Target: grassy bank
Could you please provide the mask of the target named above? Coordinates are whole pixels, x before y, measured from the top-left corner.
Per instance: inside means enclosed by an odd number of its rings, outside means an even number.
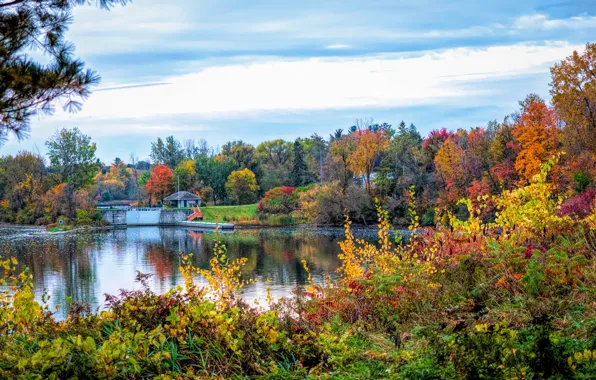
[[[258,224],[257,209],[257,204],[249,204],[251,205],[228,206],[204,206],[200,208],[204,216],[204,220],[208,222],[219,222],[221,223],[226,222],[240,224]]]
[[[254,225],[277,226],[295,225],[294,219],[288,215],[266,215],[257,213],[257,204],[252,204],[250,205],[228,206],[213,206],[201,207],[204,216],[204,220],[208,222],[233,223],[240,225]]]

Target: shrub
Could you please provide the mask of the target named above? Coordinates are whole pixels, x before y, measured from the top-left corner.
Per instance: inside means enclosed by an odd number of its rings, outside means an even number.
[[[79,209],[76,210],[76,214],[75,223],[78,225],[88,225],[92,223],[93,221],[87,210]]]
[[[596,188],[589,188],[584,192],[568,199],[563,202],[561,206],[559,214],[563,216],[570,216],[576,219],[581,219],[585,218],[590,215],[592,211],[596,206],[595,202],[596,200]]]
[[[298,197],[296,194],[296,188],[287,186],[283,186],[272,189],[265,193],[263,199],[259,202],[257,210],[260,214],[290,214],[298,208]]]

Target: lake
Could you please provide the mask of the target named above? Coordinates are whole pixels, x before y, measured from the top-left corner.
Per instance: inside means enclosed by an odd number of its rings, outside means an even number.
[[[266,289],[270,287],[273,297],[291,296],[297,286],[305,284],[308,276],[300,262],[305,259],[312,275],[319,282],[325,274],[333,276],[340,264],[337,255],[339,251],[338,242],[343,239],[343,229],[277,228],[255,229],[239,229],[231,233],[204,232],[182,228],[139,227],[105,231],[47,234],[31,229],[0,229],[0,251],[2,257],[15,256],[19,261],[19,267],[28,266],[32,271],[36,296],[40,299],[45,290],[50,297],[49,305],[53,311],[55,304],[61,305],[56,318],[65,318],[66,298],[90,304],[94,311],[104,306],[105,294],[117,294],[120,289],[137,289],[141,286],[133,281],[137,271],[153,274],[149,284],[152,290],[160,294],[184,282],[179,271],[180,260],[179,252],[192,253],[195,266],[207,269],[212,255],[214,244],[218,238],[226,247],[230,258],[244,257],[248,259],[243,272],[243,277],[256,279],[255,283],[246,286],[241,296],[248,302],[266,298]],[[357,236],[375,238],[375,230],[354,230]]]

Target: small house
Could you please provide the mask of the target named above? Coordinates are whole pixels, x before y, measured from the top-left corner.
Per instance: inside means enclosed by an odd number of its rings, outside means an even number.
[[[179,191],[165,198],[164,201],[173,207],[183,208],[190,207],[200,206],[201,198],[198,196],[187,191]]]

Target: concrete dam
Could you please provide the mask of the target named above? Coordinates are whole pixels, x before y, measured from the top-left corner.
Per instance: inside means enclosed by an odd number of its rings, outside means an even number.
[[[151,208],[131,208],[129,209],[100,209],[104,221],[116,226],[172,226],[180,222],[186,221],[188,217],[192,214],[192,210],[188,209],[173,209]]]

